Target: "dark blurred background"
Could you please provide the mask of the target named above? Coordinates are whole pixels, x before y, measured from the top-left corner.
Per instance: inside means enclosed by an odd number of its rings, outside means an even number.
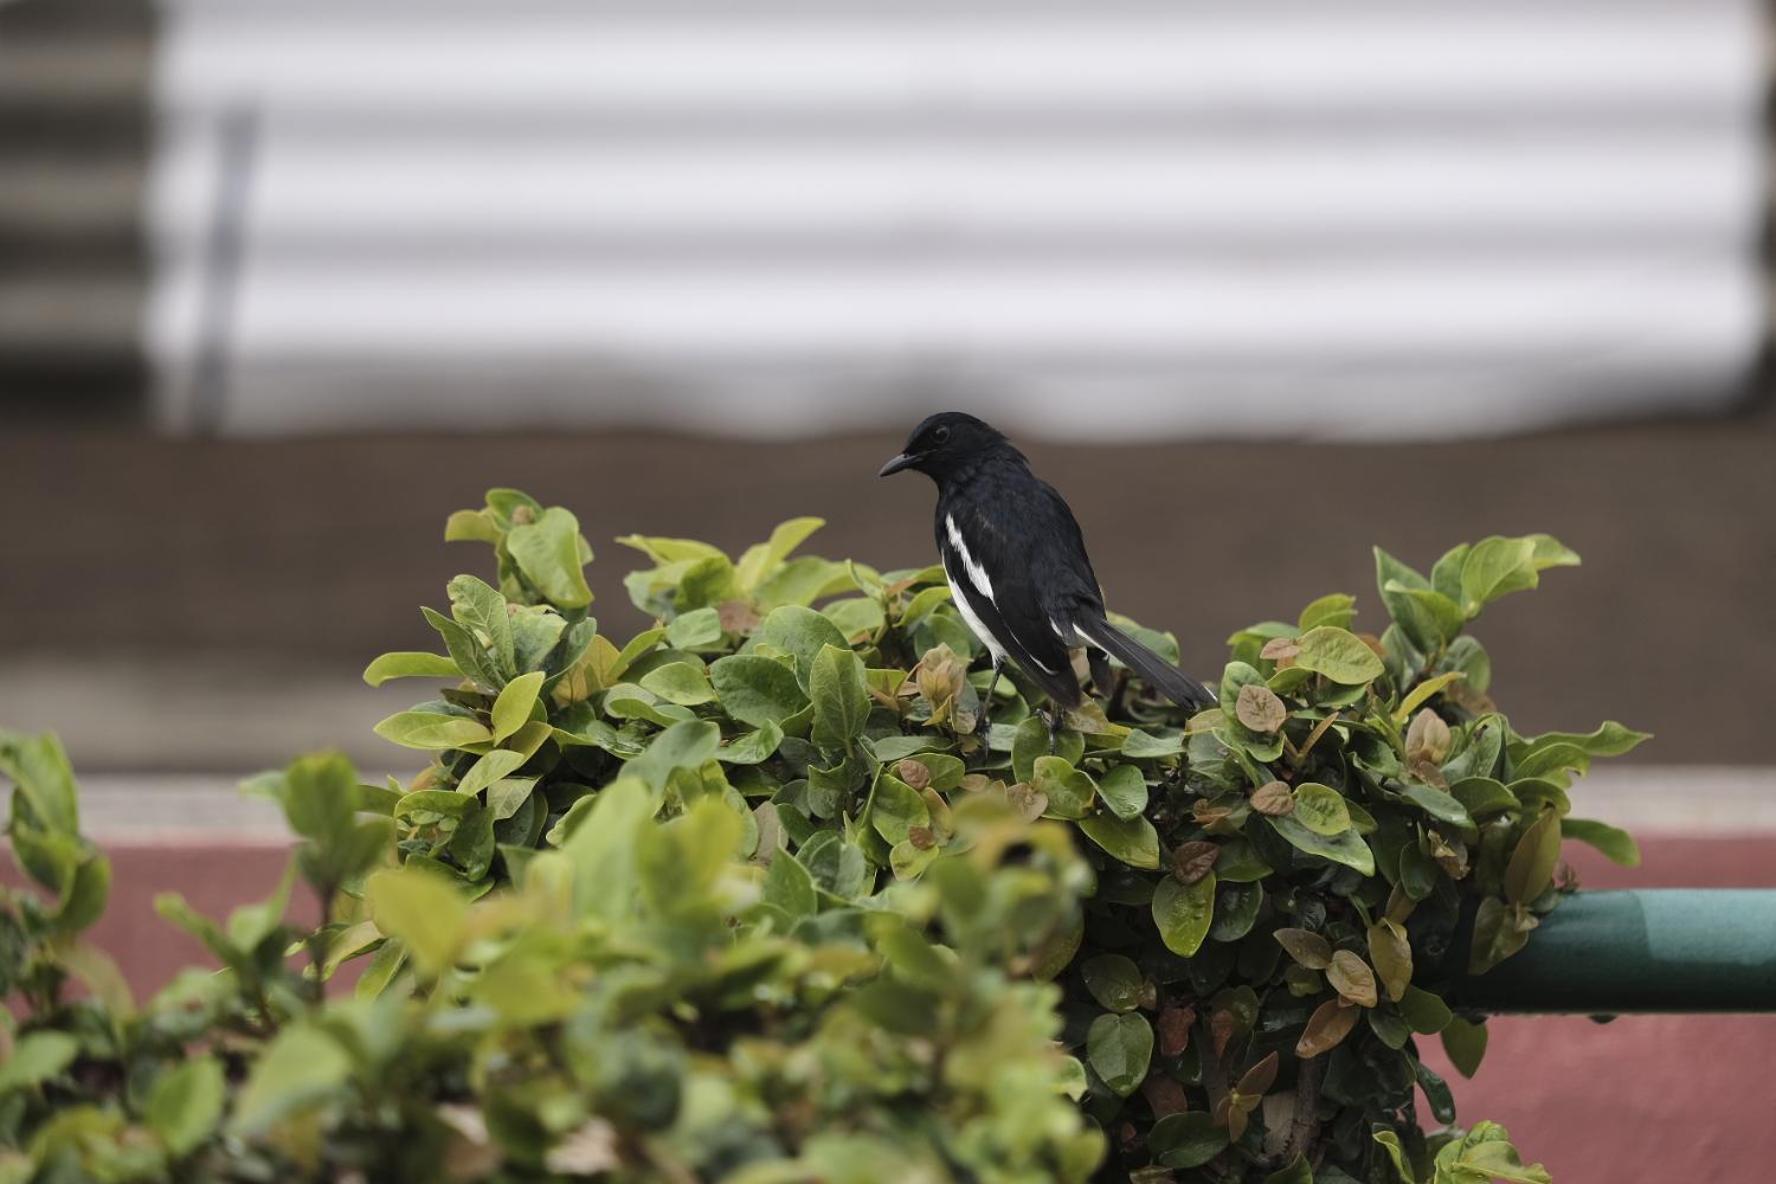
[[[412,688],[369,691],[358,674],[377,652],[434,644],[418,613],[458,570],[486,571],[484,549],[441,542],[444,515],[508,484],[575,509],[596,548],[594,612],[618,636],[644,624],[622,592],[624,532],[702,537],[736,551],[794,514],[828,519],[811,548],[892,568],[931,561],[929,488],[873,476],[913,422],[944,406],[974,410],[1012,432],[1077,509],[1113,606],[1178,634],[1191,667],[1217,671],[1229,632],[1333,590],[1357,593],[1376,625],[1371,544],[1424,568],[1451,544],[1493,533],[1554,532],[1586,561],[1489,610],[1478,631],[1495,656],[1495,695],[1526,731],[1624,720],[1658,739],[1576,787],[1578,810],[1636,830],[1648,865],[1627,873],[1575,852],[1586,883],[1776,885],[1776,772],[1765,701],[1776,658],[1776,419],[1769,387],[1769,5],[1762,0],[86,0],[0,0],[0,726],[61,730],[85,778],[84,820],[119,860],[112,914],[98,933],[141,988],[190,955],[149,912],[153,892],[174,887],[213,910],[264,892],[285,859],[276,811],[234,791],[237,776],[318,746],[343,745],[369,774],[416,763],[369,732]],[[1566,1184],[1642,1179],[1763,1180],[1776,1147],[1766,1088],[1776,1020],[1640,1016],[1600,1029],[1580,1019],[1495,1021],[1495,1063],[1459,1092],[1465,1115],[1497,1117]]]

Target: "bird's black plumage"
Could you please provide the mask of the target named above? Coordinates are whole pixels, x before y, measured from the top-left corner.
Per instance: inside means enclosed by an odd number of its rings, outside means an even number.
[[[957,411],[930,416],[913,430],[903,451],[882,467],[881,476],[909,469],[929,475],[938,487],[935,527],[939,552],[959,611],[993,655],[995,669],[1008,658],[1061,708],[1076,708],[1084,699],[1069,651],[1084,644],[1099,668],[1099,653],[1109,653],[1179,705],[1199,708],[1215,701],[1206,688],[1110,624],[1079,526],[1060,493],[1032,473],[1026,459],[1006,437],[981,420]]]

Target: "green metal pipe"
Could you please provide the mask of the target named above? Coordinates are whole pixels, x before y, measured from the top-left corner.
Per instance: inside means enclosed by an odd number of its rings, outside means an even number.
[[[1452,1005],[1492,1013],[1570,1013],[1600,1015],[1631,1013],[1776,1013],[1776,890],[1665,889],[1579,892],[1562,901],[1531,935],[1526,948],[1485,974],[1464,979],[1450,992]]]

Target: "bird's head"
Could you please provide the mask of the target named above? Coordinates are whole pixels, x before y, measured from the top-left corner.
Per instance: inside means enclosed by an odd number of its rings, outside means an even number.
[[[1004,435],[980,419],[962,412],[942,412],[928,417],[913,429],[904,448],[881,468],[879,475],[884,477],[908,469],[919,471],[939,481],[991,454],[1002,451],[1014,456],[1019,455]]]

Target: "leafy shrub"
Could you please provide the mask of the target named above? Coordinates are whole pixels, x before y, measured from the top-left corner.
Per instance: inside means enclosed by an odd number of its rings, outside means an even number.
[[[1586,734],[1518,735],[1489,700],[1490,660],[1465,628],[1491,602],[1578,558],[1547,535],[1455,547],[1426,576],[1377,551],[1378,589],[1390,620],[1379,637],[1354,632],[1354,599],[1338,594],[1234,635],[1218,708],[1188,718],[1123,672],[1053,738],[1015,675],[994,682],[937,569],[891,572],[795,553],[820,522],[795,519],[737,558],[690,539],[623,538],[653,563],[625,584],[655,625],[620,646],[589,617],[588,546],[570,512],[496,489],[484,508],[451,516],[446,536],[494,546],[498,586],[464,575],[449,584],[449,614],[425,610],[447,652],[384,654],[365,679],[442,678],[440,696],[383,720],[378,734],[432,756],[410,783],[359,787],[337,760],[311,759],[261,781],[305,839],[297,864],[328,905],[328,924],[306,937],[308,976],[288,968],[282,902],[243,910],[219,928],[169,903],[162,909],[202,935],[229,969],[219,980],[186,979],[138,1018],[57,1000],[56,975],[75,972],[51,911],[16,903],[17,981],[35,1001],[30,1036],[70,1036],[78,1015],[106,1016],[110,1044],[86,1033],[8,1095],[8,1133],[42,1165],[132,1154],[191,1157],[219,1180],[249,1164],[420,1174],[438,1164],[518,1179],[610,1167],[632,1179],[1052,1179],[1408,1181],[1539,1180],[1493,1123],[1426,1136],[1413,1118],[1416,1088],[1441,1122],[1454,1121],[1449,1089],[1417,1058],[1416,1038],[1436,1033],[1468,1074],[1484,1050],[1484,1027],[1450,1011],[1440,992],[1517,951],[1562,893],[1555,877],[1563,834],[1632,861],[1626,834],[1568,816],[1571,778],[1643,738],[1613,723]],[[216,1103],[182,1152],[153,1121],[153,1096],[176,1089]],[[215,1071],[196,1089],[166,1085],[173,1042],[208,1042]],[[72,836],[67,859],[37,876],[77,918],[82,848]],[[320,1004],[316,981],[365,955],[355,1000]],[[1176,659],[1174,639],[1122,621],[1149,646]],[[224,1123],[220,1082],[243,1082]],[[44,816],[27,793],[26,831]]]
[[[476,897],[423,865],[388,867],[387,820],[355,818],[373,800],[342,756],[315,756],[263,781],[307,838],[296,860],[316,890],[347,883],[335,911],[364,919],[325,927],[307,941],[284,920],[292,881],[217,925],[172,897],[156,901],[161,913],[200,937],[227,969],[217,975],[189,972],[138,1010],[107,959],[77,937],[89,917],[21,892],[7,894],[0,985],[28,1002],[0,1076],[0,1181],[723,1179],[749,1184],[858,1180],[1083,1181],[1103,1154],[1072,1100],[1084,1076],[1058,1046],[1057,988],[1008,976],[1001,966],[1075,918],[1087,871],[1058,826],[1033,826],[983,800],[953,812],[968,847],[862,909],[841,904],[806,865],[781,853],[766,866],[745,858],[747,820],[714,794],[688,801],[670,822],[654,817],[659,798],[637,777],[618,777],[511,886]],[[5,738],[5,770],[17,780],[14,843],[48,803],[74,810],[73,785],[54,738]],[[321,1000],[314,971],[383,941],[402,956],[373,959],[351,997]],[[52,833],[103,868],[65,811]],[[55,866],[29,862],[32,877],[54,891]],[[73,1001],[60,988],[73,975],[93,993]],[[287,954],[306,944],[319,961],[305,966]]]

